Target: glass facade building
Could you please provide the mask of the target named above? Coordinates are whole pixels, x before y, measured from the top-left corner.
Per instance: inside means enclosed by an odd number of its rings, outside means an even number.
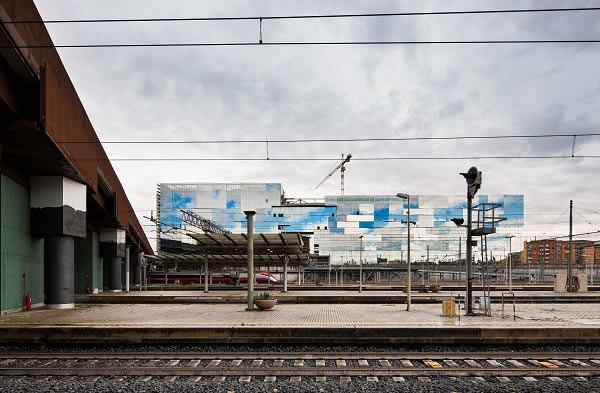
[[[363,259],[368,263],[379,261],[405,261],[408,243],[407,232],[408,202],[395,196],[378,195],[326,196],[323,204],[282,204],[282,187],[280,183],[192,184],[160,184],[159,208],[161,227],[161,238],[193,243],[184,231],[199,231],[181,221],[181,210],[190,211],[234,233],[246,232],[245,210],[255,210],[255,232],[271,233],[284,232],[297,232],[310,234],[313,238],[310,251],[329,256],[333,264],[359,260],[362,239]],[[416,223],[411,230],[411,261],[416,262],[429,257],[430,261],[450,261],[458,259],[459,239],[466,240],[466,228],[454,225],[451,218],[467,218],[467,196],[438,195],[415,195],[410,198],[410,220]],[[499,205],[493,215],[507,219],[497,224],[496,233],[487,237],[488,259],[501,259],[508,253],[509,245],[506,235],[514,235],[513,245],[522,244],[522,230],[524,222],[524,195],[477,195],[472,204],[493,203]],[[477,247],[474,251],[475,260],[486,258]],[[475,211],[472,219],[478,219]]]

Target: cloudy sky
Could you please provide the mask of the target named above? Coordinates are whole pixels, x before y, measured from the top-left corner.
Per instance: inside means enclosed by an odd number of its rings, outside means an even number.
[[[600,43],[583,44],[485,45],[286,46],[65,49],[58,50],[101,141],[281,140],[320,138],[388,138],[436,136],[600,133]],[[332,161],[300,161],[293,158],[337,158],[343,153],[354,155],[346,170],[346,194],[464,194],[466,182],[457,174],[475,164],[483,173],[482,194],[525,194],[525,237],[567,235],[569,198],[575,200],[575,233],[600,230],[600,190],[597,158],[425,160],[357,160],[374,157],[570,156],[573,140],[568,138],[535,139],[269,144],[269,156],[291,161],[116,161],[112,162],[143,225],[150,223],[141,217],[155,208],[154,193],[158,182],[281,182],[288,196],[315,198],[339,193],[339,174],[315,191],[314,187],[336,164]],[[558,13],[385,17],[345,19],[269,20],[263,22],[264,41],[514,40],[600,39],[600,11],[573,13]],[[330,1],[266,1],[126,0],[34,0],[44,19],[70,19],[249,16],[493,9],[566,7],[563,1]],[[55,44],[215,42],[257,42],[259,33],[257,21],[193,22],[47,25]],[[266,143],[252,144],[104,145],[110,158],[266,158]],[[577,137],[575,155],[599,155],[600,137]],[[599,6],[595,1],[569,1],[568,7]]]

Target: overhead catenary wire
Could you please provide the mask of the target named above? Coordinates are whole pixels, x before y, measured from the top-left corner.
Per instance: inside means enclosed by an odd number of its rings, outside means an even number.
[[[105,48],[155,48],[178,47],[225,47],[272,46],[357,46],[380,45],[493,45],[522,44],[526,45],[547,44],[587,44],[600,43],[600,39],[555,39],[551,40],[456,40],[450,41],[446,40],[416,41],[293,41],[249,42],[183,42],[179,43],[175,42],[161,43],[114,43],[92,44],[40,44],[8,46],[0,46],[0,49],[45,49],[54,48],[58,49]]]
[[[158,157],[113,158],[72,157],[71,159],[75,161],[91,161],[140,162],[148,162],[157,161],[161,162],[172,161],[235,161],[269,161],[273,162],[278,161],[339,161],[339,158],[316,157],[271,157],[267,158],[253,157]],[[528,160],[543,159],[569,159],[573,160],[582,159],[599,159],[600,155],[582,155],[574,157],[570,155],[554,155],[522,156],[501,155],[497,156],[438,156],[388,157],[361,157],[353,158],[354,161],[375,161],[428,160],[466,160],[521,159]]]
[[[600,136],[600,132],[590,132],[586,133],[562,133],[526,134],[478,135],[436,136],[400,137],[373,137],[351,138],[317,138],[295,139],[261,139],[245,140],[241,139],[221,140],[128,140],[119,141],[117,140],[97,141],[76,141],[72,140],[60,141],[56,141],[56,143],[71,144],[245,144],[268,143],[272,144],[277,143],[283,144],[300,143],[325,143],[330,142],[334,143],[339,142],[388,142],[399,141],[403,142],[414,141],[436,141],[459,140],[513,139],[545,138],[582,137],[595,137]]]
[[[182,17],[142,18],[116,18],[112,19],[108,18],[98,19],[59,19],[39,21],[35,20],[18,20],[6,23],[15,24],[38,24],[42,23],[47,24],[98,23],[124,23],[147,22],[180,22],[203,21],[231,21],[254,20],[316,19],[326,19],[378,17],[419,16],[427,16],[494,14],[541,13],[576,12],[596,11],[600,11],[600,7],[572,7],[570,8],[539,8],[517,9],[473,10],[426,11],[412,12],[357,13],[324,14],[253,16],[223,17]]]

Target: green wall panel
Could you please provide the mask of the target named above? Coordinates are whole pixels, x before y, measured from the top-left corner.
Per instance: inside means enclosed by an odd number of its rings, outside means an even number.
[[[23,274],[26,273],[28,291],[32,297],[32,304],[44,302],[44,278],[43,239],[30,236],[30,217],[29,194],[28,190],[3,174],[0,174],[0,310],[4,310],[24,306],[24,283]]]
[[[99,237],[97,232],[88,232],[86,238],[75,238],[75,284],[74,288],[76,293],[87,293],[88,282],[92,292],[95,289],[102,290],[103,282],[102,271],[103,273],[102,259],[99,252]]]

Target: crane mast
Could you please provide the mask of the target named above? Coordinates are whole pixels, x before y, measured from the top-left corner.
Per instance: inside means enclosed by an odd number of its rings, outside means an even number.
[[[342,159],[340,163],[318,184],[315,188],[316,189],[320,186],[328,179],[339,169],[341,173],[340,185],[341,187],[341,194],[343,197],[344,193],[344,173],[346,169],[345,164],[349,162],[352,156],[353,155],[349,154],[345,157],[344,158],[344,154],[342,154]]]

